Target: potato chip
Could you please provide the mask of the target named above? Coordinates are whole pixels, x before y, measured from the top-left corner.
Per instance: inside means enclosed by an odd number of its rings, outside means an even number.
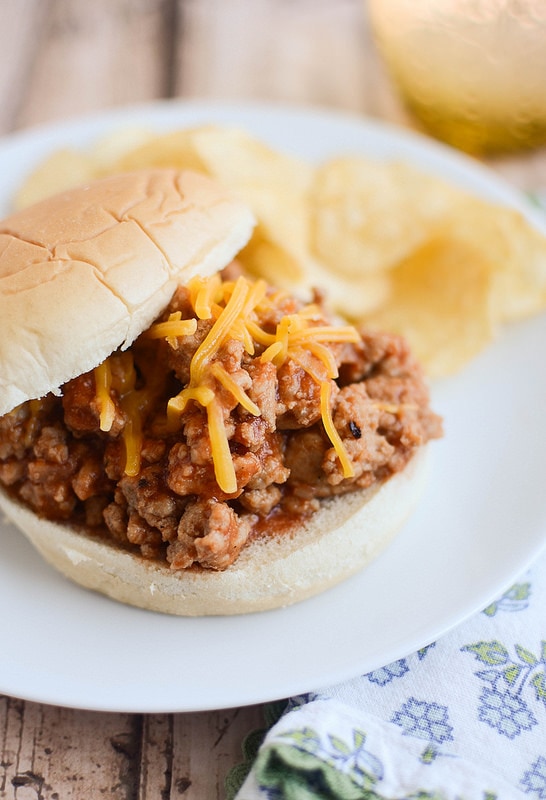
[[[137,169],[152,167],[165,168],[170,167],[180,169],[189,169],[201,172],[207,172],[206,167],[195,150],[192,140],[193,130],[179,130],[162,134],[158,134],[136,147],[122,154],[117,163],[112,163],[112,168],[116,171],[129,171]]]
[[[314,279],[314,286],[325,291],[327,304],[342,317],[354,323],[361,321],[365,316],[381,308],[387,301],[390,296],[391,286],[390,275],[383,273],[376,273],[362,276],[358,283],[335,276],[316,263],[315,269],[307,275]]]
[[[13,199],[13,205],[15,210],[26,207],[53,194],[66,190],[91,179],[96,176],[95,166],[92,158],[89,154],[69,149],[65,149],[55,152],[37,167],[27,178],[23,183]]]
[[[194,130],[191,135],[192,145],[209,174],[236,192],[241,199],[251,207],[260,223],[262,236],[297,259],[304,259],[309,252],[308,196],[314,169],[306,163],[274,150],[239,129],[211,127]]]
[[[515,320],[537,313],[546,307],[546,237],[530,225],[520,213],[512,209],[494,205],[469,197],[454,207],[445,222],[447,235],[469,245],[490,261],[493,266],[492,301],[494,315],[499,322]]]
[[[259,225],[248,244],[238,255],[237,259],[250,274],[263,279],[275,286],[289,290],[293,290],[305,284],[306,276],[302,264],[297,260],[285,249],[270,241],[262,232]]]
[[[312,248],[316,256],[337,274],[358,281],[362,275],[391,268],[425,242],[432,234],[436,226],[460,195],[459,190],[406,164],[397,162],[380,162],[360,157],[346,157],[328,160],[318,168],[310,195]]]
[[[289,291],[307,301],[311,299],[313,289],[318,289],[324,292],[329,307],[347,319],[354,321],[361,319],[363,315],[380,307],[389,295],[390,281],[385,275],[377,275],[363,276],[358,285],[336,277],[321,264],[312,260],[298,261],[286,251],[261,236],[259,229],[246,247],[240,252],[237,258],[247,272],[256,277],[263,278],[272,285]]]
[[[119,164],[126,152],[135,148],[152,137],[150,132],[135,128],[122,128],[100,138],[89,150],[81,151],[67,148],[55,152],[39,165],[28,177],[20,188],[13,201],[14,209],[23,208],[52,194],[69,189],[98,177],[120,171]]]
[[[157,139],[157,134],[147,129],[134,127],[122,127],[106,134],[98,139],[94,144],[89,153],[97,176],[110,174],[120,170],[119,165],[121,161],[128,153],[136,150]]]
[[[426,243],[391,271],[391,294],[381,309],[367,316],[364,321],[372,327],[404,334],[417,358],[425,365],[431,376],[443,376],[455,372],[476,355],[492,340],[495,332],[495,324],[491,301],[492,264],[467,243],[444,237],[439,237]]]

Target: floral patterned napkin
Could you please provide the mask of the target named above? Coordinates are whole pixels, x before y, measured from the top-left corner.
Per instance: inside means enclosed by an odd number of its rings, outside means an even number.
[[[390,800],[511,800],[519,797],[546,800],[546,554],[542,555],[524,576],[491,605],[428,647],[349,682],[290,699],[283,714],[266,734],[243,784],[236,793],[235,784],[242,781],[243,767],[231,776],[227,791],[238,800],[308,800],[312,798]]]

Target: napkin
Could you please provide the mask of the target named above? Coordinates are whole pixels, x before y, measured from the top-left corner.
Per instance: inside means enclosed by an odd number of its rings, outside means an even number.
[[[390,800],[506,800],[525,798],[546,800],[546,552],[496,601],[436,641],[414,653],[343,684],[320,688],[284,702],[281,715],[266,732],[252,733],[246,741],[247,763],[233,770],[226,783],[229,798],[240,800],[308,800],[312,798]],[[268,714],[275,714],[279,706],[269,706]]]

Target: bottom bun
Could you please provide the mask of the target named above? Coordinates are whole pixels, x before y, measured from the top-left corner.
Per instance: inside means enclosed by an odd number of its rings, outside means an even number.
[[[401,527],[415,506],[426,483],[426,446],[415,454],[404,469],[377,487],[338,496],[321,502],[321,507],[306,523],[296,525],[292,531],[252,541],[243,551],[235,563],[222,572],[200,569],[173,572],[168,566],[142,558],[70,527],[42,519],[4,493],[0,493],[0,505],[13,523],[22,530],[46,561],[76,583],[127,604],[164,613],[187,616],[227,615],[266,610],[292,604],[323,591],[362,569],[381,552]]]

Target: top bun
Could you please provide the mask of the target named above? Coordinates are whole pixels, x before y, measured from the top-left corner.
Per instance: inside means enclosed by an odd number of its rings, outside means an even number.
[[[167,305],[177,285],[197,275],[207,276],[225,267],[250,238],[255,223],[251,211],[220,186],[202,175],[169,169],[151,169],[102,179],[40,202],[0,222],[0,416],[21,403],[58,390],[63,383],[100,365],[117,347],[127,348],[152,322]]]

